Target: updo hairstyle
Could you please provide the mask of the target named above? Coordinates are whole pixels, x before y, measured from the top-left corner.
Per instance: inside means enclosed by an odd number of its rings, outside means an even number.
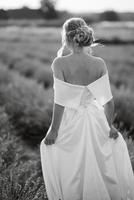
[[[75,46],[82,47],[89,46],[93,43],[94,39],[94,36],[93,29],[87,25],[85,21],[81,18],[70,18],[72,19],[68,19],[63,25],[62,40],[63,43],[64,41],[67,45],[72,46],[77,45]]]
[[[67,20],[66,20],[64,24],[63,23],[62,34],[62,46],[58,52],[58,56],[61,56],[65,47],[66,46],[70,48],[77,47],[81,48],[86,47],[91,47],[94,42],[94,33],[92,28],[86,24],[86,22],[81,18],[71,18]]]

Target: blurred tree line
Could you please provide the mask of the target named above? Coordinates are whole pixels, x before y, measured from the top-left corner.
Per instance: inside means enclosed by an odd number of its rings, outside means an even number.
[[[54,0],[41,0],[40,3],[40,8],[38,9],[31,9],[25,6],[19,9],[10,9],[8,10],[0,9],[0,18],[1,20],[6,19],[43,19],[41,18],[50,19],[56,19],[60,17],[60,12],[56,10],[56,1]]]
[[[72,15],[71,13],[67,13],[67,11],[59,11],[56,9],[56,5],[57,1],[55,0],[41,0],[40,3],[40,8],[38,9],[31,9],[27,7],[23,7],[19,9],[10,9],[8,10],[0,9],[0,20],[15,19],[45,19],[49,20],[54,19],[59,19],[71,16]],[[85,20],[89,22],[104,21],[124,21],[122,20],[131,21],[129,20],[133,21],[134,19],[134,13],[119,13],[113,10],[108,10],[101,13],[90,13],[84,14],[84,12],[82,16],[82,14],[77,14],[85,18]],[[74,17],[74,14],[73,15]]]

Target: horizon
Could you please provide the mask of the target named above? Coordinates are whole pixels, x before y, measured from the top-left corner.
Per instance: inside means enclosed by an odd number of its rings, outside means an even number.
[[[56,5],[56,9],[62,11],[64,10],[65,11],[76,13],[98,12],[102,12],[106,10],[113,10],[117,12],[134,12],[134,4],[133,0],[121,1],[123,0],[108,0],[110,1],[104,0],[99,0],[101,1],[96,0],[92,1],[89,6],[89,0],[84,0],[80,1],[74,0],[58,0]],[[40,6],[40,0],[32,1],[34,0],[15,0],[11,2],[11,0],[0,0],[0,9],[6,9],[4,10],[10,9],[14,9],[21,8],[25,6],[30,8],[33,9],[38,9]]]

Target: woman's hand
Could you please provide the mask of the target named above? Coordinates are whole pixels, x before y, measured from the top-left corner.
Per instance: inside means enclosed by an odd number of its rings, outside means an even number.
[[[58,131],[56,131],[51,129],[50,129],[48,134],[47,132],[47,134],[44,141],[45,144],[48,145],[54,144],[56,139],[58,135]]]
[[[111,127],[109,135],[110,138],[114,138],[115,139],[119,136],[118,131],[112,124],[111,126],[110,129]]]

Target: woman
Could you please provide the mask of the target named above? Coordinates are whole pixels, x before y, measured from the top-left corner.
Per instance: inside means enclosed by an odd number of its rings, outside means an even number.
[[[54,101],[52,121],[46,136],[41,142],[40,146],[42,170],[46,187],[47,195],[49,200],[130,200],[134,200],[134,177],[130,160],[126,144],[122,136],[113,125],[114,109],[114,102],[110,87],[107,67],[103,59],[92,55],[88,51],[94,43],[94,35],[93,31],[82,18],[71,18],[66,21],[63,26],[62,37],[62,47],[58,53],[58,57],[54,59],[52,66],[54,82]],[[70,55],[62,56],[65,46],[71,50]]]

